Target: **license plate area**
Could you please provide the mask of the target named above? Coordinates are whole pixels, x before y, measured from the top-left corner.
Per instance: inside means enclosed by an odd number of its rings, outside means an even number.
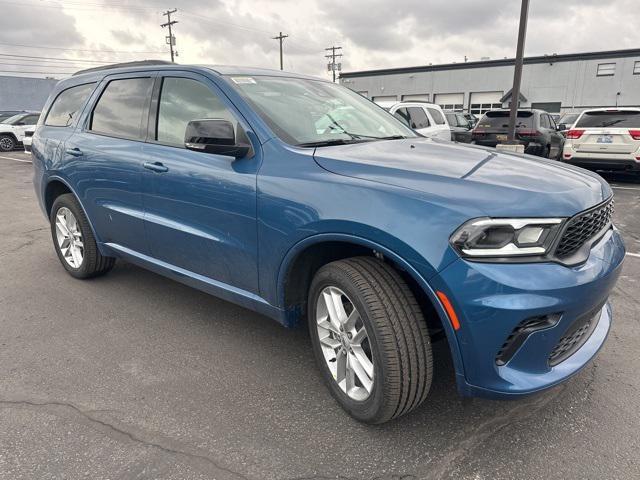
[[[612,144],[613,142],[613,136],[611,135],[601,135],[597,137],[596,143],[603,144]]]
[[[496,137],[497,140],[500,141],[507,141],[508,137],[507,135],[499,134],[497,134]]]

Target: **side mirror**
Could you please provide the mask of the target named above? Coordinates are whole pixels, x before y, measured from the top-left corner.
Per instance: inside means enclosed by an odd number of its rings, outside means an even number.
[[[186,128],[184,141],[186,149],[233,157],[237,159],[247,156],[252,149],[251,145],[247,143],[237,144],[233,124],[227,120],[221,119],[204,119],[200,120],[193,120],[188,123]]]
[[[558,131],[562,131],[567,130],[567,125],[563,123],[560,124],[559,123],[557,127]]]

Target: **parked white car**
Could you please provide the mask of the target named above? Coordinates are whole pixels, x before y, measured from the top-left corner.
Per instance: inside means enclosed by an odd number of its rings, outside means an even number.
[[[38,121],[40,114],[39,112],[28,112],[24,113],[20,113],[6,119],[0,123],[0,151],[8,152],[13,150],[24,142],[25,133],[27,129],[34,129]]]
[[[572,164],[588,168],[595,168],[613,170],[640,170],[640,108],[601,108],[586,110],[582,112],[571,129],[567,131],[563,154],[563,161]]]
[[[393,105],[389,108],[390,112],[408,126],[426,137],[450,141],[452,137],[450,126],[443,111],[440,106],[434,104],[423,102],[400,102]]]

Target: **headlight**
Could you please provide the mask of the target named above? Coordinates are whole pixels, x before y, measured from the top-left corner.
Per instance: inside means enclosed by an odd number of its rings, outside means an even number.
[[[462,256],[474,258],[502,258],[524,256],[542,256],[549,252],[560,230],[561,225],[564,220],[560,218],[520,219],[498,219],[483,218],[472,220],[461,226],[451,237],[451,243]]]

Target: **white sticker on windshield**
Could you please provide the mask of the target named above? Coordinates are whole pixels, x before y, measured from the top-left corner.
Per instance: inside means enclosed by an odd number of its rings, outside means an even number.
[[[256,84],[256,81],[251,77],[232,77],[232,81],[237,84]]]

